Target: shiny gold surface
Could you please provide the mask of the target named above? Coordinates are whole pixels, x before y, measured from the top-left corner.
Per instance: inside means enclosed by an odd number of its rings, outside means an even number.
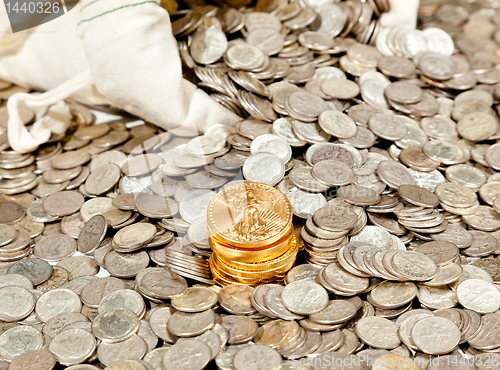
[[[281,192],[274,188],[265,184],[242,182],[228,187],[222,190],[213,198],[208,207],[207,222],[209,233],[209,243],[213,252],[209,261],[214,281],[222,285],[237,284],[257,285],[262,283],[282,281],[287,272],[293,267],[299,248],[298,239],[292,224],[293,215],[289,201]]]
[[[252,249],[266,246],[279,240],[287,233],[291,225],[293,216],[291,206],[287,198],[278,190],[266,184],[242,182],[223,189],[213,198],[208,207],[207,218],[207,225],[211,236],[224,243],[235,247]]]
[[[284,253],[289,247],[295,234],[290,231],[285,236],[276,242],[268,246],[257,248],[251,250],[242,248],[234,247],[230,245],[222,243],[214,238],[210,238],[209,242],[212,249],[215,252],[222,258],[228,260],[237,262],[250,263],[261,262],[264,260],[268,260],[276,258]]]
[[[227,266],[227,269],[242,272],[257,272],[259,271],[266,272],[279,270],[285,268],[290,268],[293,264],[295,260],[298,250],[297,244],[294,239],[289,245],[288,249],[280,256],[274,259],[262,262],[252,263],[237,262],[232,260],[228,260],[220,257],[216,252],[214,255],[214,261],[223,265]]]

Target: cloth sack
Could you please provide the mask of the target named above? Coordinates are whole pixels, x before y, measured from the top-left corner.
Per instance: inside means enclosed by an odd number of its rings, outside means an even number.
[[[5,8],[0,16],[0,30],[5,30],[0,37],[0,79],[45,92],[40,94],[17,93],[10,97],[7,106],[9,114],[8,131],[9,143],[15,151],[23,153],[35,150],[37,146],[47,141],[52,133],[58,134],[64,131],[69,123],[62,104],[54,108],[62,114],[41,121],[50,106],[70,97],[87,105],[108,104],[124,110],[166,130],[190,125],[201,133],[214,124],[234,125],[241,118],[217,103],[205,93],[182,77],[182,69],[176,41],[172,33],[169,15],[159,4],[159,0],[83,0],[71,11],[56,19],[32,29],[13,34],[10,29]],[[24,126],[19,115],[18,108],[23,105],[35,111],[38,119],[29,131]]]

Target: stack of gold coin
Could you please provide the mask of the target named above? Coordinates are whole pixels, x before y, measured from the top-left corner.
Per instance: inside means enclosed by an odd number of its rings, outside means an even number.
[[[270,186],[258,183],[239,182],[228,186],[220,191],[212,200],[208,207],[207,224],[210,237],[209,242],[213,251],[209,263],[215,281],[222,285],[226,285],[235,283],[253,285],[274,281],[281,281],[294,264],[298,250],[298,245],[292,222],[293,216],[291,206],[288,200],[281,192]]]

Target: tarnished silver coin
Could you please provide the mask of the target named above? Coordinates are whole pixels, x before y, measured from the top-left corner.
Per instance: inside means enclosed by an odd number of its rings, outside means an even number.
[[[53,338],[49,345],[49,349],[56,357],[58,362],[64,365],[69,365],[78,364],[83,362],[90,357],[91,357],[96,347],[96,340],[92,334],[85,330],[81,329],[73,329],[71,330],[67,330],[60,333]]]
[[[209,288],[203,287],[190,287],[180,295],[174,297],[171,301],[172,306],[176,309],[180,311],[189,312],[199,312],[204,311],[213,307],[218,301],[218,296],[216,292]]]
[[[140,321],[132,311],[124,308],[115,308],[102,313],[97,316],[92,323],[92,332],[96,338],[109,343],[114,343],[126,340],[136,333],[139,329]]]
[[[212,309],[195,313],[189,313],[178,311],[173,314],[169,319],[167,323],[167,328],[171,333],[180,337],[191,337],[202,334],[213,326],[215,319],[215,315]]]
[[[467,279],[459,284],[456,289],[457,293],[457,297],[459,301],[465,308],[470,309],[482,314],[492,313],[498,309],[497,304],[500,304],[500,292],[492,284],[480,279]]]
[[[448,353],[454,349],[459,344],[461,335],[460,330],[455,323],[448,319],[443,317],[434,316],[422,319],[416,323],[411,332],[412,339],[416,346],[425,353],[436,355]]]
[[[306,280],[304,281],[300,280],[286,285],[281,294],[281,299],[286,308],[294,313],[304,315],[310,315],[321,311],[328,305],[328,295],[326,291],[322,286],[311,281]]]
[[[201,341],[194,339],[187,339],[170,347],[164,354],[162,364],[164,369],[167,370],[191,369],[202,370],[209,363],[211,356],[211,350],[209,346]]]
[[[256,345],[254,346],[250,346],[240,349],[233,358],[233,365],[236,370],[245,369],[254,370],[252,369],[259,370],[265,368],[274,368],[282,363],[282,357],[277,351],[269,347],[261,345]]]

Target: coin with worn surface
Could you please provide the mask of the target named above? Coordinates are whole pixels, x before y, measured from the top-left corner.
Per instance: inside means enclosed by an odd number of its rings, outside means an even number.
[[[70,256],[75,252],[77,248],[76,241],[72,238],[66,235],[60,234],[45,236],[40,239],[35,245],[33,252],[37,257],[43,260],[50,262],[56,262]]]
[[[96,197],[86,201],[80,209],[80,213],[82,218],[85,222],[89,221],[94,215],[99,214],[103,214],[116,208],[112,204],[112,199],[107,197]]]
[[[119,247],[129,249],[146,244],[155,236],[156,232],[156,228],[154,225],[145,223],[137,223],[125,227],[117,232],[113,238],[113,242]]]
[[[456,291],[458,300],[461,305],[468,309],[470,309],[482,314],[492,313],[493,312],[500,308],[500,293],[494,285],[483,280],[477,279],[468,279],[458,284]]]
[[[56,220],[59,218],[56,216],[54,216],[48,213],[43,206],[44,200],[46,199],[39,199],[32,202],[28,207],[26,211],[26,214],[28,218],[35,222],[51,222]]]
[[[99,195],[107,192],[113,188],[120,179],[121,171],[119,166],[112,163],[108,163],[100,166],[90,173],[85,182],[85,188],[88,193],[92,195]]]
[[[97,351],[97,355],[100,362],[106,365],[125,360],[140,360],[145,354],[147,350],[146,342],[138,335],[134,335],[131,337],[124,341],[117,343],[108,343],[104,342],[99,344]]]
[[[169,319],[175,310],[169,305],[153,310],[150,314],[149,320],[152,331],[161,339],[167,343],[174,343],[178,338],[167,330],[167,323]]]
[[[404,251],[400,251],[394,255],[391,262],[394,269],[405,277],[411,280],[422,281],[430,280],[437,274],[438,268],[437,264],[429,257],[418,252]]]
[[[230,315],[228,316],[224,316],[220,318],[215,321],[215,325],[219,324],[220,325],[227,330],[228,336],[227,340],[228,344],[239,344],[248,342],[254,338],[260,326],[252,319],[247,316],[237,315]]]
[[[325,308],[321,311],[317,313],[310,315],[310,319],[321,324],[335,324],[342,323],[347,321],[355,315],[357,311],[357,307],[352,303],[346,300],[331,300]]]
[[[79,166],[84,164],[90,160],[90,154],[84,151],[80,151],[70,151],[60,154],[52,160],[51,164],[53,168],[62,170],[71,168]]]
[[[54,368],[56,364],[56,358],[51,352],[46,349],[41,349],[37,350],[33,350],[25,352],[14,358],[10,364],[9,368],[12,370],[23,370],[27,369],[36,370],[50,370]]]
[[[480,206],[475,213],[470,215],[463,215],[464,222],[478,230],[487,231],[494,231],[500,229],[500,214],[491,207],[487,206]]]
[[[385,281],[381,283],[370,292],[370,296],[373,303],[385,308],[395,308],[400,307],[412,301],[415,297],[417,293],[417,287],[412,282],[395,282]]]
[[[9,201],[0,202],[0,224],[10,224],[14,222],[18,221],[23,218],[26,212],[25,208],[20,204],[15,202]]]
[[[292,152],[289,144],[285,140],[278,136],[273,134],[264,134],[256,137],[252,142],[250,149],[251,154],[262,153],[268,153],[273,155],[281,159],[283,163],[286,163],[291,157]]]
[[[151,152],[150,154],[140,155],[133,157],[129,158],[127,162],[122,165],[121,169],[124,174],[128,176],[140,176],[145,175],[152,172],[156,170],[162,162],[162,160],[160,156]]]
[[[92,355],[96,347],[96,340],[92,334],[85,330],[81,329],[70,329],[72,330],[67,330],[60,333],[53,338],[49,345],[49,349],[56,357],[58,362],[63,365],[72,365],[82,363]]]
[[[189,313],[178,311],[173,314],[169,319],[167,323],[167,328],[171,333],[180,337],[191,337],[202,334],[213,326],[215,319],[215,313],[211,310],[208,310],[200,312],[194,313]]]
[[[60,224],[60,228],[63,233],[74,238],[78,238],[83,227],[85,223],[81,217],[79,213],[74,213],[74,214],[63,217]]]
[[[78,211],[84,203],[84,198],[82,194],[78,192],[74,191],[63,191],[48,196],[44,201],[43,206],[47,212],[52,215],[59,216],[64,216],[72,214]]]
[[[415,181],[413,177],[406,167],[394,161],[387,160],[379,163],[377,167],[377,171],[382,181],[392,188],[396,189],[403,185],[414,185]]]
[[[346,79],[333,78],[327,79],[322,82],[321,87],[321,91],[332,98],[341,99],[351,99],[355,97],[359,94],[360,90],[358,84],[352,81]]]
[[[9,225],[2,224],[1,226],[0,224],[0,246],[3,246],[13,241],[17,234],[15,228]]]
[[[233,366],[235,370],[254,370],[252,369],[259,370],[265,368],[274,368],[282,363],[282,358],[279,352],[269,347],[261,345],[257,345],[253,346],[250,346],[240,349],[233,358]]]
[[[341,112],[334,110],[326,110],[319,115],[318,120],[319,124],[324,131],[331,135],[339,138],[344,139],[352,138],[356,133],[356,125],[353,119],[347,115]]]
[[[87,284],[83,289],[81,293],[81,298],[83,303],[88,306],[92,307],[97,308],[100,301],[108,294],[113,291],[125,289],[125,285],[122,280],[112,277],[106,277],[99,279],[95,280]]]
[[[298,324],[294,321],[274,320],[267,323],[260,327],[254,339],[255,344],[267,345],[272,348],[276,348],[282,346],[286,343],[292,339],[296,338],[300,333],[300,328]]]
[[[349,229],[354,226],[357,220],[357,215],[353,211],[349,209],[344,207],[333,206],[329,206],[321,208],[314,213],[313,218],[315,223],[322,228],[328,230],[333,231]]]
[[[229,285],[219,290],[219,302],[223,308],[230,312],[234,314],[250,314],[255,312],[255,308],[254,308],[250,299],[254,290],[252,287],[243,285]]]
[[[415,185],[401,185],[398,189],[399,195],[405,200],[414,205],[424,207],[434,207],[439,204],[439,200],[434,194],[427,190]]]
[[[265,293],[263,301],[260,301],[263,303],[263,307],[273,315],[283,319],[290,320],[303,318],[303,316],[293,313],[285,307],[281,299],[281,294],[284,288],[278,285],[277,286],[271,285]]]
[[[45,225],[41,222],[32,221],[27,215],[26,217],[24,217],[20,220],[13,224],[13,226],[17,231],[22,232],[29,236],[29,237],[34,238],[38,236],[43,232]]]
[[[79,297],[72,291],[65,289],[55,289],[45,293],[37,300],[35,310],[38,317],[45,323],[53,317],[65,312],[80,312],[82,305]]]
[[[312,281],[305,280],[305,281],[300,280],[286,285],[281,294],[281,299],[286,308],[295,314],[306,315],[310,315],[321,311],[328,305],[328,293],[322,286]]]
[[[96,262],[92,258],[84,256],[73,256],[64,259],[58,263],[56,267],[64,268],[69,274],[68,279],[71,280],[81,276],[96,275],[99,271],[99,267]]]
[[[460,342],[461,333],[457,325],[447,318],[436,316],[435,316],[422,319],[416,323],[411,332],[411,336],[413,341],[418,348],[425,353],[435,355],[445,354],[451,352]]]
[[[185,292],[180,295],[174,297],[171,301],[172,306],[176,309],[180,311],[187,312],[198,312],[206,310],[212,308],[218,301],[218,296],[216,292],[209,288],[203,287],[189,287]]]
[[[326,160],[315,164],[311,171],[312,176],[319,182],[324,185],[329,186],[340,186],[349,184],[354,178],[354,174],[352,168],[345,164],[341,162],[333,160]]]
[[[400,140],[404,138],[407,132],[407,128],[401,116],[396,115],[392,115],[384,113],[376,113],[371,116],[368,122],[368,126],[376,136],[380,137],[387,140],[394,141]]]
[[[350,185],[344,186],[338,189],[338,196],[346,202],[352,204],[359,206],[366,206],[378,204],[380,200],[380,196],[375,190],[361,186],[352,184]]]
[[[375,348],[386,349],[394,349],[401,343],[397,333],[398,329],[397,325],[386,319],[374,316],[363,318],[356,323],[355,330],[359,338],[365,343]]]
[[[7,273],[12,274],[17,274],[25,276],[33,282],[33,285],[38,285],[49,279],[52,272],[52,266],[46,261],[35,258],[29,259],[24,259],[17,262],[12,265],[9,269]]]
[[[191,55],[196,62],[202,64],[210,64],[215,62],[220,59],[225,52],[228,44],[225,33],[218,29],[214,28],[209,28],[201,32],[197,33],[193,39],[190,48]]]
[[[162,218],[171,217],[177,213],[179,209],[177,202],[174,200],[165,196],[159,195],[153,195],[145,193],[139,193],[136,198],[136,206],[138,211],[142,214],[148,217],[153,218]]]
[[[170,347],[165,353],[163,357],[162,363],[164,370],[194,369],[192,370],[201,370],[210,362],[212,351],[208,345],[199,340],[193,339],[186,339]]]
[[[146,292],[146,295],[160,299],[168,299],[183,293],[187,289],[188,285],[185,279],[179,275],[166,268],[147,268],[136,275],[136,282],[140,291]]]
[[[459,251],[455,244],[447,241],[439,241],[437,242],[431,242],[425,243],[415,249],[415,252],[421,253],[431,258],[435,262],[439,265],[449,262],[455,259],[459,252]]]
[[[339,263],[335,262],[327,265],[323,271],[323,275],[330,285],[342,292],[350,292],[355,293],[363,291],[367,288],[369,284],[369,280],[367,278],[356,276],[345,270],[342,267]]]
[[[98,312],[101,313],[108,311],[115,308],[125,308],[135,313],[139,318],[145,311],[145,304],[143,299],[141,295],[135,291],[125,289],[112,292],[107,295],[103,298],[99,304],[98,308]]]
[[[497,247],[498,243],[497,239],[492,235],[486,232],[481,231],[477,230],[471,230],[470,233],[474,238],[471,245],[462,252],[465,255],[473,257],[487,256],[493,252],[494,252]]]
[[[96,338],[97,338],[108,343],[116,343],[128,339],[139,330],[140,321],[132,311],[124,308],[116,308],[99,314],[92,323],[92,332]]]
[[[293,213],[295,216],[306,219],[312,216],[317,210],[321,208],[327,204],[327,202],[324,195],[305,192],[295,187],[286,192],[286,196],[289,200],[291,204]]]
[[[285,169],[283,162],[277,156],[267,153],[258,153],[250,156],[245,161],[242,168],[244,177],[249,181],[258,182],[273,186],[277,184],[284,177]]]
[[[37,286],[36,289],[43,292],[58,288],[68,281],[69,275],[68,271],[61,267],[57,266],[52,266],[52,271],[51,275],[48,280]]]
[[[0,320],[7,322],[13,322],[21,320],[30,315],[35,306],[35,298],[28,290],[19,286],[6,286],[0,289]]]
[[[18,356],[26,352],[34,350],[38,350],[42,348],[44,343],[44,338],[41,332],[33,327],[20,325],[21,326],[16,326],[4,331],[0,337],[0,357],[5,361],[11,362],[13,360]]]
[[[121,253],[114,251],[112,251],[105,257],[104,264],[108,272],[113,276],[123,278],[130,278],[136,276],[139,272],[143,270],[148,266],[150,261],[149,256],[146,251],[141,251],[133,253]]]
[[[101,215],[95,215],[87,222],[86,222],[79,235],[77,244],[79,252],[86,253],[90,253],[94,251],[100,244],[104,238],[106,234],[107,228],[107,223],[105,217]]]

